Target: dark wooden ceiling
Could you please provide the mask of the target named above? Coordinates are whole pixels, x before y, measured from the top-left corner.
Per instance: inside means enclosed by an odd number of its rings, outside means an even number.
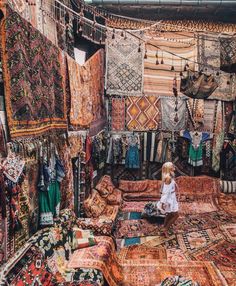
[[[112,13],[124,16],[149,20],[201,20],[218,22],[231,23],[236,23],[236,0],[235,0],[235,4],[230,4],[198,5],[165,5],[141,4],[135,5],[127,4],[123,4],[122,1],[117,1],[117,4],[103,3],[98,4],[98,0],[95,5],[108,11]]]

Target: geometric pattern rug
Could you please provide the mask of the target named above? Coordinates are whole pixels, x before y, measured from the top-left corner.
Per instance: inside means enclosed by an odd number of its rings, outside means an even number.
[[[126,119],[127,129],[131,131],[135,130],[140,131],[151,130],[155,130],[159,127],[161,116],[160,101],[158,97],[153,96],[149,96],[147,97],[128,97],[126,100],[126,109],[127,107]]]
[[[236,224],[234,223],[235,224],[231,224],[221,225],[220,228],[227,241],[229,241],[233,243],[236,243]]]

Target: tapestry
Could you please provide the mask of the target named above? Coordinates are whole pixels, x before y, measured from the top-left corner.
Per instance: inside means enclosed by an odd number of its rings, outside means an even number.
[[[192,118],[195,123],[199,123],[199,125],[203,123],[204,122],[205,114],[204,112],[205,110],[204,106],[205,102],[203,99],[194,99],[190,98],[187,103],[190,106],[187,108],[191,109],[188,111],[191,112]],[[198,131],[200,131],[199,128]]]
[[[203,125],[204,131],[210,132],[213,132],[214,124],[215,115],[215,111],[216,101],[214,100],[205,100],[204,103],[204,127]]]
[[[32,135],[38,135],[50,130],[63,129],[67,129],[65,93],[64,86],[65,72],[64,54],[37,30],[8,7],[6,14],[6,18],[1,28],[2,35],[1,42],[3,53],[3,64],[4,76],[6,107],[9,129],[12,138],[19,136]],[[18,29],[14,29],[17,25]]]
[[[215,236],[211,229],[207,229],[205,230],[201,230],[193,232],[187,232],[182,234],[178,234],[177,237],[180,248],[188,254],[193,252],[200,248],[205,246],[214,241],[220,238],[220,237]]]
[[[231,37],[229,36],[227,37],[221,37],[220,40],[220,62],[221,70],[222,70],[229,73],[235,73],[236,71],[236,54],[235,52],[236,48],[236,44],[235,37]]]
[[[162,128],[163,130],[174,131],[179,131],[186,128],[186,103],[184,99],[178,98],[177,111],[175,109],[175,101],[176,99],[172,98],[163,98],[165,97],[161,98],[161,104],[162,124]]]
[[[104,276],[106,280],[110,286],[117,286],[122,284],[123,278],[122,269],[118,262],[114,245],[112,238],[103,236],[99,236],[101,237],[96,237],[98,244],[94,246],[87,248],[76,250],[71,256],[67,266],[69,268],[74,268],[74,269],[83,267],[88,268],[94,268],[102,271]]]
[[[92,103],[93,97],[92,99],[90,80],[91,82],[91,73],[90,66],[87,61],[82,67],[71,57],[67,56],[67,60],[69,76],[70,90],[71,95],[70,118],[70,122],[74,127],[83,126],[89,126],[93,119],[93,112],[92,108],[93,102]]]
[[[218,36],[212,35],[214,34],[209,34],[199,33],[197,41],[198,53],[198,62],[202,63],[203,66],[208,66],[207,72],[213,74],[215,70],[219,71],[220,67],[220,42]],[[222,71],[220,71],[219,75],[215,73],[215,78],[217,85],[218,83],[218,88],[212,93],[209,99],[214,99],[228,101],[233,101],[235,98],[236,86],[236,82],[235,75],[231,75]]]
[[[220,228],[227,241],[229,241],[233,243],[236,243],[236,224],[224,224],[226,225],[221,225]]]
[[[131,96],[126,98],[126,121],[127,129],[131,131],[142,131],[155,130],[159,128],[160,124],[161,116],[160,101],[158,97],[153,96],[137,97]]]
[[[114,131],[118,131],[125,130],[125,98],[121,97],[121,98],[116,97],[112,97],[111,102],[111,130]]]
[[[166,32],[160,33],[154,30],[146,30],[144,33],[144,38],[146,41],[144,63],[144,95],[169,96],[173,97],[173,80],[176,75],[177,77],[177,90],[180,90],[180,71],[184,71],[184,67],[186,63],[179,57],[172,56],[171,53],[173,53],[190,60],[191,61],[195,61],[196,50],[196,46],[193,33],[170,33]],[[194,70],[194,65],[192,62],[188,62],[190,69]],[[173,66],[174,70],[171,70]],[[155,48],[159,47],[160,49]]]
[[[105,69],[104,62],[104,50],[100,49],[90,58],[88,60],[85,64],[90,66],[90,95],[92,99],[92,105],[93,121],[96,121],[100,119],[104,114],[104,73]]]
[[[121,285],[128,286],[150,286],[157,285],[166,278],[170,276],[180,275],[192,280],[197,281],[199,285],[210,286],[228,286],[224,278],[220,273],[214,264],[210,262],[180,261],[172,261],[171,263],[168,261],[155,261],[155,262],[146,264],[142,263],[142,260],[127,260],[122,263],[123,267],[124,277],[124,283]]]
[[[146,263],[153,260],[163,260],[167,258],[165,249],[161,246],[157,247],[152,247],[141,245],[132,245],[121,250],[118,255],[118,259],[122,261],[133,260],[138,260],[138,261]]]
[[[18,183],[17,182],[19,178],[22,174],[25,164],[25,162],[20,156],[13,153],[14,152],[9,152],[8,156],[7,157],[3,162],[1,165],[2,169],[4,170],[3,172],[6,177],[14,183]]]
[[[216,118],[214,130],[213,144],[212,151],[212,169],[216,172],[218,172],[220,168],[220,152],[221,152],[224,141],[224,126],[223,109],[224,111],[223,105],[224,107],[223,102],[219,101],[218,101],[217,105],[216,114]]]
[[[129,33],[125,33],[124,37],[117,33],[113,33],[110,29],[107,31],[106,56],[107,54],[106,63],[107,68],[106,75],[106,88],[107,94],[114,95],[129,95],[141,96],[143,89],[143,46],[138,39]]]

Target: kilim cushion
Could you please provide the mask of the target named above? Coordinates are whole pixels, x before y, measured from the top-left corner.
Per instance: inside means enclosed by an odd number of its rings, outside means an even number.
[[[92,217],[96,218],[100,216],[102,214],[106,207],[106,202],[99,194],[96,190],[92,190],[92,192],[88,199],[85,200],[84,203],[85,212],[88,217]]]
[[[77,228],[73,228],[72,237],[72,249],[75,250],[81,248],[93,246],[97,244],[97,243],[92,231],[90,230],[84,230]]]
[[[222,180],[220,181],[221,191],[224,193],[236,193],[236,181],[226,181]]]
[[[104,176],[103,176],[99,182],[96,187],[96,189],[100,194],[102,197],[106,197],[110,194],[112,193],[115,188],[113,184],[110,176],[106,175]]]

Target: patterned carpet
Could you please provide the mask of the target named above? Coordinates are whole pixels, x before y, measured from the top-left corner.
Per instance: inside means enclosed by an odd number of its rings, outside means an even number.
[[[197,282],[201,285],[207,286],[218,285],[223,285],[236,286],[236,196],[220,194],[216,185],[208,185],[205,181],[204,186],[206,189],[206,195],[202,196],[200,192],[198,193],[191,192],[190,184],[187,189],[180,195],[180,216],[170,230],[168,237],[163,236],[160,221],[149,221],[141,217],[141,213],[145,205],[145,201],[138,201],[130,202],[125,201],[121,209],[117,222],[115,234],[119,259],[123,267],[124,283],[125,286],[134,285],[141,286],[145,285],[149,286],[158,285],[165,277],[173,275],[182,275]]]

